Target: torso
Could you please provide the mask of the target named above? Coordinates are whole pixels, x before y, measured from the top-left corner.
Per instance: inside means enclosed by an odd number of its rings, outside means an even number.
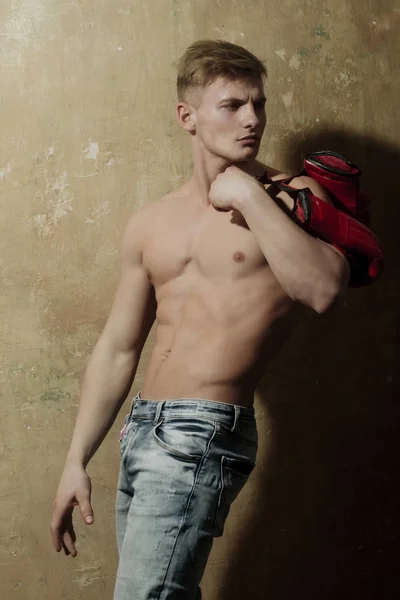
[[[184,187],[169,194],[156,203],[152,224],[147,236],[143,252],[143,264],[154,287],[157,303],[157,322],[156,339],[141,391],[141,398],[149,400],[197,398],[247,406],[253,406],[255,389],[268,363],[291,334],[297,320],[296,312],[292,310],[295,304],[286,294],[273,274],[254,237],[240,213],[236,211],[218,212],[211,204],[207,207],[190,202]],[[279,172],[272,171],[272,179],[280,179]]]

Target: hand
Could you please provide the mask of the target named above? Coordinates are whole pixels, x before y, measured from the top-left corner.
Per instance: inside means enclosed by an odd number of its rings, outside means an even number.
[[[209,195],[209,199],[211,203],[217,210],[230,211],[238,208],[236,203],[238,199],[242,199],[248,197],[252,190],[260,188],[260,183],[254,178],[234,165],[230,166],[213,181],[210,187]]]
[[[70,554],[74,557],[78,554],[75,547],[76,536],[73,527],[72,518],[73,508],[78,505],[84,522],[89,525],[94,521],[90,498],[91,498],[91,481],[85,470],[81,465],[72,464],[66,466],[63,473],[54,503],[53,512],[50,531],[52,535],[53,545],[58,553],[63,547],[66,557]]]

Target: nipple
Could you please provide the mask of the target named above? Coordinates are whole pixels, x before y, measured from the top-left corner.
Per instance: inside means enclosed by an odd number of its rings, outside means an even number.
[[[238,251],[234,253],[233,258],[235,262],[243,262],[245,259],[245,255],[243,252],[239,251]]]

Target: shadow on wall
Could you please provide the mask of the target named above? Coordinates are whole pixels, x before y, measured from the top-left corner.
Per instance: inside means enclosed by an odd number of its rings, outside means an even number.
[[[263,468],[255,471],[255,512],[240,543],[239,561],[233,558],[218,600],[251,598],[277,600],[398,599],[400,595],[400,454],[399,446],[400,408],[400,324],[400,268],[400,202],[397,182],[400,162],[399,150],[374,140],[355,137],[341,131],[327,131],[289,140],[290,153],[284,163],[294,173],[301,169],[303,157],[307,152],[325,149],[337,151],[362,169],[362,188],[371,195],[372,228],[385,247],[385,272],[375,285],[349,290],[345,309],[322,316],[310,313],[298,327],[292,339],[268,368],[259,389],[260,401],[268,408],[272,440],[268,457],[257,457]]]

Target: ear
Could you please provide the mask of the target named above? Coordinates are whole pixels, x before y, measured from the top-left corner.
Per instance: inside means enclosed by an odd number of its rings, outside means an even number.
[[[192,108],[188,103],[184,102],[180,102],[177,106],[177,113],[179,122],[182,127],[186,130],[190,132],[195,132],[195,119],[194,112]]]

